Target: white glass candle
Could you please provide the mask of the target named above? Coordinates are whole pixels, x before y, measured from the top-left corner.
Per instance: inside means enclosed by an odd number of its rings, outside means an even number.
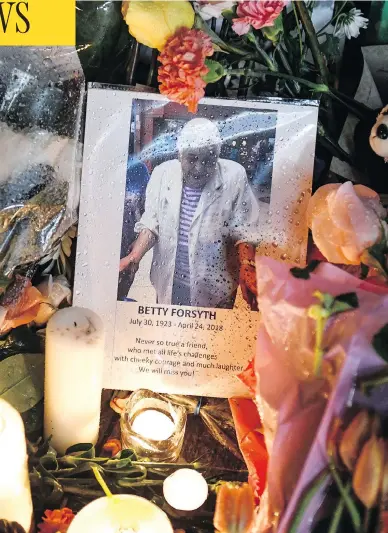
[[[110,497],[103,497],[93,501],[85,507],[76,515],[69,528],[67,533],[173,533],[173,528],[166,514],[154,504],[143,498],[136,496],[123,494]]]
[[[49,320],[46,332],[44,433],[46,437],[52,436],[51,444],[61,455],[72,445],[79,443],[96,443],[98,436],[100,415],[105,336],[102,320],[93,312],[87,309],[73,307],[60,310]]]
[[[5,520],[17,522],[24,528],[26,532],[30,532],[33,511],[28,473],[27,454],[24,426],[21,416],[8,402],[0,399],[0,518]]]
[[[163,494],[168,504],[175,509],[185,511],[192,511],[197,509],[203,505],[208,496],[208,486],[206,481],[200,473],[191,469],[183,468],[176,471],[168,477],[165,480],[163,484]]]
[[[182,406],[174,404],[161,395],[148,390],[139,390],[132,393],[125,405],[121,417],[121,441],[124,449],[132,449],[139,458],[146,458],[154,462],[172,462],[177,460],[182,448],[187,417],[186,409]]]
[[[139,413],[134,419],[132,423],[132,430],[145,438],[158,441],[165,440],[171,437],[175,430],[175,424],[167,415],[159,411],[151,409],[149,409]]]

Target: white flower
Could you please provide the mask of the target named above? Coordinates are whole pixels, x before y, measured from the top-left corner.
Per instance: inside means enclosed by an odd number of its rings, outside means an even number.
[[[352,8],[348,13],[341,14],[338,18],[336,24],[334,32],[336,36],[345,36],[349,39],[358,37],[360,33],[360,29],[367,27],[368,23],[368,19],[364,17],[362,11],[356,8]]]
[[[212,18],[219,18],[224,10],[231,9],[236,3],[236,1],[220,0],[222,1],[216,0],[198,0],[200,1],[194,2],[194,6],[197,13],[201,16],[203,20],[208,20]]]

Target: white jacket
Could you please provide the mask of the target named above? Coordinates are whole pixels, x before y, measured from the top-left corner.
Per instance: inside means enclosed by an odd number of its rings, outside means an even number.
[[[192,222],[189,237],[189,254],[191,285],[191,305],[203,307],[214,307],[230,296],[238,286],[239,272],[237,257],[236,243],[240,241],[256,243],[258,234],[259,205],[248,182],[244,168],[234,161],[220,159],[215,175],[204,188]],[[161,304],[171,304],[177,246],[182,190],[182,175],[181,164],[177,159],[162,163],[154,169],[147,187],[144,213],[135,228],[136,234],[146,227],[158,237],[153,252],[153,259],[150,277],[157,294],[157,301]]]

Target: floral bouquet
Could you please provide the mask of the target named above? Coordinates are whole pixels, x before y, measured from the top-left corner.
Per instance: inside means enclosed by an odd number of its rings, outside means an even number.
[[[310,205],[310,223],[315,241],[323,255],[304,269],[288,267],[268,258],[258,258],[256,262],[258,302],[262,314],[258,335],[256,357],[240,377],[251,391],[254,400],[249,410],[242,404],[233,410],[242,450],[249,468],[251,484],[257,497],[261,497],[253,532],[289,532],[386,531],[386,484],[387,447],[384,422],[387,412],[385,399],[388,370],[387,360],[388,289],[384,281],[386,274],[386,256],[375,251],[385,249],[385,212],[372,190],[346,183],[322,187],[312,198]],[[370,267],[371,271],[357,277],[346,271],[348,265]],[[269,455],[268,461],[262,453],[262,443],[253,437],[261,427]],[[325,258],[340,264],[341,268],[325,262]]]

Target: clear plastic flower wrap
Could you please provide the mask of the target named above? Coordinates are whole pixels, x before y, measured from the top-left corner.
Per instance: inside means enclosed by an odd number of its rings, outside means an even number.
[[[70,47],[0,47],[0,140],[2,148],[2,163],[0,171],[0,271],[5,281],[10,278],[17,267],[36,263],[52,252],[53,248],[64,234],[76,220],[79,197],[79,185],[81,165],[81,121],[84,93],[84,77],[75,49]]]
[[[377,352],[374,340],[388,322],[388,289],[359,279],[328,263],[322,263],[313,272],[306,269],[294,269],[267,258],[257,259],[258,300],[262,318],[258,333],[255,362],[240,376],[254,394],[262,422],[269,456],[266,489],[261,499],[255,533],[285,533],[292,530],[299,533],[312,531],[318,520],[331,512],[327,505],[327,490],[334,482],[331,476],[329,448],[332,428],[336,420],[344,422],[348,406],[355,403],[362,406],[366,401],[355,386],[357,381],[386,367],[386,363]],[[365,406],[378,412],[381,408],[381,398],[373,397]],[[319,323],[319,311],[323,312],[323,323]],[[256,482],[250,467],[251,483]]]

